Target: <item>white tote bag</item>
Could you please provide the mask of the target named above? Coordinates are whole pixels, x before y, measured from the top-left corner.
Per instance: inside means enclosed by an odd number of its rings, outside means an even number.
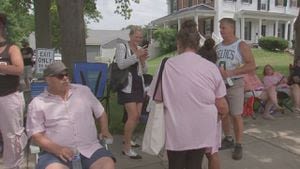
[[[164,146],[165,142],[165,130],[164,111],[164,106],[162,102],[156,102],[152,100],[149,103],[151,107],[149,115],[144,134],[142,145],[142,151],[152,155],[158,155]]]
[[[153,99],[150,100],[148,106],[150,106],[150,111],[149,115],[144,134],[142,145],[142,151],[152,155],[158,155],[164,146],[165,142],[165,125],[164,112],[164,108],[162,90],[162,74],[164,67],[165,64],[168,58],[164,58],[162,62],[160,67],[159,72],[157,79],[153,96]],[[158,91],[159,93],[160,91],[160,95],[156,95]]]

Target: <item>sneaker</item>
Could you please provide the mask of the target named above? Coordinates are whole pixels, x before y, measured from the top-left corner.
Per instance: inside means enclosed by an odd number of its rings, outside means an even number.
[[[232,159],[237,160],[241,160],[242,158],[243,151],[242,153],[242,148],[241,144],[235,144],[234,149],[232,153]]]
[[[262,117],[266,120],[274,120],[275,118],[270,114],[263,114]]]
[[[142,157],[135,152],[135,151],[131,149],[130,148],[128,152],[122,151],[122,154],[127,156],[132,159],[142,159]]]
[[[292,107],[293,112],[298,113],[300,113],[300,108],[293,107],[293,109]]]
[[[141,146],[132,140],[129,142],[131,143],[131,147],[136,148]]]
[[[222,139],[221,146],[219,149],[222,150],[229,149],[234,147],[234,141],[231,137],[231,139],[229,139],[226,137]]]

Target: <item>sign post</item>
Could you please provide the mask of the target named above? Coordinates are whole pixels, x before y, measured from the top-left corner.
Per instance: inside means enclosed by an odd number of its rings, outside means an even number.
[[[36,48],[35,54],[36,54],[35,75],[38,78],[42,78],[43,76],[43,71],[47,66],[48,65],[54,62],[54,49],[52,49],[38,48],[37,50]]]

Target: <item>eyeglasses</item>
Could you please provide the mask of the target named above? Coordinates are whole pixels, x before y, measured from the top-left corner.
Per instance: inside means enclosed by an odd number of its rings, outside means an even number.
[[[65,75],[67,77],[69,77],[69,74],[67,73],[63,73],[61,74],[54,75],[51,77],[54,77],[60,80],[64,79]]]

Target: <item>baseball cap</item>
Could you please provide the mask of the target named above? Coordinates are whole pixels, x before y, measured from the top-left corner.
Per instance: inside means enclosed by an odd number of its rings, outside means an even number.
[[[44,77],[48,76],[52,76],[60,74],[68,70],[66,66],[65,66],[63,62],[59,61],[53,63],[49,65],[48,65],[44,71]]]

